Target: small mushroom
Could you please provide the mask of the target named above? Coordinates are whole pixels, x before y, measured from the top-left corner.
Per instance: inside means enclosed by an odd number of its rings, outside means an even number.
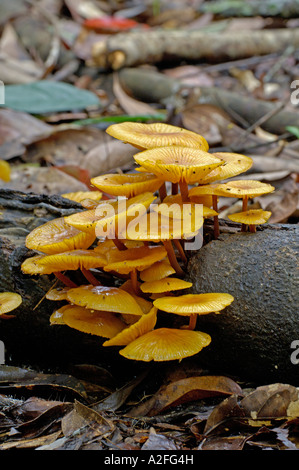
[[[265,211],[261,209],[254,209],[243,212],[235,213],[227,216],[232,221],[246,225],[250,226],[249,227],[250,232],[254,233],[256,230],[256,225],[264,224],[268,221],[271,216],[272,213],[269,211]]]
[[[204,293],[202,294],[188,294],[175,297],[164,297],[154,300],[153,304],[159,309],[166,312],[188,317],[189,315],[190,319],[188,329],[194,329],[196,324],[197,316],[214,312],[214,313],[218,313],[233,302],[234,298],[232,295],[225,293]]]
[[[74,283],[67,278],[61,273],[64,271],[69,271],[80,270],[87,280],[95,285],[100,284],[90,271],[90,269],[101,268],[107,264],[106,258],[102,255],[93,250],[75,250],[71,251],[49,255],[39,255],[29,258],[22,263],[21,269],[26,274],[55,274],[57,278],[64,282],[67,287],[75,287]]]
[[[178,278],[172,277],[166,277],[159,280],[150,281],[142,283],[140,287],[141,291],[145,293],[165,293],[178,290],[185,289],[192,287],[192,283]]]
[[[217,192],[218,196],[227,197],[234,197],[243,199],[243,211],[247,210],[248,199],[252,198],[273,192],[275,189],[272,185],[255,180],[234,180],[229,182],[220,184],[214,186]]]
[[[76,202],[81,203],[86,200],[91,200],[96,203],[102,199],[102,192],[98,191],[80,191],[76,192],[73,192],[61,194],[62,197]]]
[[[7,319],[12,318],[15,316],[13,315],[5,315],[8,313],[14,310],[21,305],[22,301],[22,297],[18,294],[13,292],[4,292],[0,293],[0,318],[3,319]]]
[[[0,160],[0,179],[4,181],[5,182],[9,182],[10,180],[11,174],[11,170],[10,166],[8,162],[4,160]]]
[[[209,345],[211,341],[211,337],[207,333],[196,331],[167,328],[157,328],[137,338],[119,351],[119,354],[126,358],[131,360],[148,362],[153,360],[157,362],[175,360],[181,360],[184,358],[192,356],[198,353],[205,347]]]
[[[214,156],[222,160],[224,164],[216,168],[210,172],[207,176],[197,182],[199,185],[212,183],[216,181],[223,180],[234,177],[249,170],[253,166],[253,161],[250,157],[243,155],[234,153],[224,152],[218,152],[211,154]]]
[[[183,202],[189,202],[188,189],[188,184],[193,184],[210,173],[213,170],[219,166],[225,164],[222,160],[203,150],[185,147],[175,146],[170,147],[163,147],[150,149],[137,153],[134,157],[135,161],[149,171],[155,174],[159,177],[174,184],[179,184]]]
[[[147,313],[138,318],[136,322],[124,329],[112,338],[104,342],[102,346],[122,346],[126,345],[130,343],[139,337],[150,331],[155,327],[157,319],[157,308],[154,307]]]
[[[72,328],[82,332],[106,338],[112,338],[126,327],[126,325],[116,314],[109,312],[88,309],[77,305],[66,305],[58,309],[57,309],[51,317],[52,319],[52,324],[64,324]]]
[[[106,129],[106,132],[111,136],[126,143],[129,143],[133,146],[139,149],[146,149],[169,146],[181,146],[199,149],[202,149],[208,152],[209,146],[205,138],[196,133],[183,128],[163,123],[153,123],[149,124],[129,122],[125,122],[123,123],[113,124]]]
[[[67,300],[67,293],[69,289],[69,287],[65,287],[61,288],[52,288],[47,292],[45,296],[48,300],[57,301]]]
[[[25,244],[27,248],[33,250],[48,254],[53,254],[66,251],[80,249],[84,250],[90,247],[93,243],[96,235],[84,232],[68,224],[64,218],[57,218],[37,227],[27,235]]]
[[[105,174],[91,179],[91,184],[102,191],[113,196],[123,196],[130,198],[145,192],[155,192],[165,183],[163,179],[160,179],[152,173],[127,173],[123,174]]]
[[[116,287],[97,286],[88,285],[86,286],[82,286],[75,288],[69,290],[67,294],[68,301],[76,305],[82,306],[91,309],[107,311],[118,313],[124,313],[136,315],[144,315],[142,310],[134,298],[134,297],[124,290]]]
[[[176,271],[171,265],[168,259],[169,258],[162,260],[155,263],[140,273],[140,279],[145,282],[150,282],[152,281],[161,279],[175,273]]]
[[[107,253],[107,263],[104,267],[104,271],[108,272],[110,271],[117,272],[121,274],[130,274],[131,280],[136,294],[139,294],[139,288],[137,284],[138,271],[142,271],[154,263],[163,259],[168,254],[163,246],[142,246],[137,248],[129,248],[123,251],[113,250]]]

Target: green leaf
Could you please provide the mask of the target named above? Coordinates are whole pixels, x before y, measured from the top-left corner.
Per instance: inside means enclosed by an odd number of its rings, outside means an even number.
[[[299,138],[299,127],[293,126],[286,126],[286,130],[298,138]]]
[[[35,82],[26,84],[5,85],[5,103],[1,106],[19,111],[27,112],[31,114],[41,114],[77,110],[84,109],[91,106],[100,106],[100,99],[92,92],[78,88],[70,84],[45,80]]]

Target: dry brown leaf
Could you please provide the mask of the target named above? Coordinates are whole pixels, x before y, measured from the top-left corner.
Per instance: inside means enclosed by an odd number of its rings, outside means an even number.
[[[255,419],[266,418],[294,418],[299,417],[299,390],[294,386],[286,384],[277,383],[259,387],[241,400],[240,406],[248,417]]]
[[[133,162],[133,156],[136,151],[133,147],[109,136],[103,130],[92,128],[76,129],[67,126],[45,138],[35,142],[28,146],[23,158],[29,163],[46,163],[57,166],[73,165],[88,170],[91,178],[98,175],[121,167]]]
[[[231,119],[221,110],[215,106],[207,104],[199,104],[187,108],[181,112],[183,126],[192,131],[204,136],[210,145],[220,145],[222,142],[222,135],[227,129],[231,122]]]
[[[296,211],[298,207],[299,199],[299,186],[292,175],[284,181],[280,188],[276,188],[275,192],[273,194],[271,198],[270,195],[265,195],[264,198],[259,198],[258,200],[262,208],[272,212],[272,214],[269,220],[269,223],[282,223],[287,221]]]
[[[244,414],[240,408],[238,402],[238,395],[231,395],[222,401],[219,405],[214,407],[206,422],[204,429],[204,435],[208,435],[210,433],[230,417],[243,416]]]
[[[140,406],[130,411],[130,416],[142,416],[146,415],[150,416],[154,416],[163,412],[168,409],[179,405],[183,403],[194,401],[208,397],[237,394],[238,395],[242,395],[242,391],[239,385],[230,378],[222,376],[201,376],[182,379],[161,387],[155,395],[147,402]]]
[[[153,427],[150,431],[149,437],[145,443],[142,447],[142,450],[148,450],[146,451],[155,450],[173,451],[178,450],[178,448],[174,442],[174,441],[161,434],[156,433]]]
[[[93,426],[94,430],[96,428],[99,435],[113,430],[114,426],[112,422],[104,418],[102,415],[90,408],[75,400],[73,411],[72,409],[67,415],[63,417],[62,422],[62,431],[65,437],[70,436],[79,429],[85,426]]]
[[[74,178],[58,169],[50,167],[49,168],[45,167],[23,166],[19,167],[17,166],[12,168],[11,175],[11,180],[7,183],[0,181],[0,188],[21,191],[27,193],[45,194],[52,195],[62,194],[66,192],[70,192],[83,191],[87,189],[86,185]]]
[[[43,66],[32,59],[20,43],[16,33],[12,25],[9,23],[6,24],[2,33],[0,44],[0,62],[1,66],[0,79],[6,84],[29,83],[41,78],[44,72]]]
[[[22,156],[26,149],[26,145],[30,144],[36,140],[49,135],[52,131],[52,127],[27,113],[4,108],[5,109],[0,109],[0,150],[2,159],[8,159],[17,156]]]

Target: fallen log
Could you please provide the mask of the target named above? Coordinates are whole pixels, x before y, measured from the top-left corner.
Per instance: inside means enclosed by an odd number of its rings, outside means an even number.
[[[210,241],[197,252],[193,254],[189,263],[188,276],[194,284],[193,292],[220,291],[231,293],[236,299],[225,312],[218,315],[211,314],[198,319],[198,329],[211,332],[212,344],[195,358],[209,370],[233,375],[262,382],[276,380],[299,385],[299,366],[291,363],[291,342],[299,339],[298,298],[298,276],[295,271],[298,260],[298,225],[268,226],[255,234],[237,233],[233,225],[221,227],[223,232],[218,241]],[[9,320],[0,318],[0,340],[5,344],[5,364],[43,368],[62,369],[70,364],[91,363],[125,372],[132,369],[132,363],[118,355],[118,348],[101,348],[102,338],[85,334],[65,326],[50,326],[49,319],[53,311],[60,303],[48,300],[44,297],[56,280],[51,276],[34,276],[24,275],[20,268],[22,262],[33,254],[25,246],[25,236],[36,226],[52,218],[69,214],[78,210],[78,205],[60,197],[29,194],[0,189],[0,205],[3,219],[0,223],[0,291],[15,291],[23,297],[23,304],[13,312],[15,317]],[[134,368],[145,367],[144,363],[134,363]],[[207,241],[212,227],[206,226]],[[102,282],[110,282],[108,277]]]
[[[223,373],[236,374],[246,380],[250,379],[263,382],[280,381],[299,385],[299,363],[292,345],[299,344],[299,320],[298,316],[299,286],[298,264],[299,244],[299,225],[280,225],[264,228],[254,234],[246,233],[224,234],[216,241],[211,241],[191,258],[188,269],[188,279],[193,283],[192,292],[227,292],[234,296],[234,301],[223,313],[198,316],[197,329],[210,333],[212,338],[211,345],[200,353],[199,360],[204,364]]]
[[[239,0],[214,0],[216,1],[205,2],[200,7],[200,11],[203,13],[211,13],[219,15],[223,17],[229,17],[233,16],[240,17],[260,16],[265,17],[274,17],[278,16],[284,18],[290,18],[297,17],[299,13],[299,4],[298,0],[281,0],[278,2],[274,2],[271,0],[265,0],[261,2],[258,0],[249,1]]]
[[[192,102],[200,104],[210,104],[225,111],[229,115],[230,112],[242,117],[242,119],[248,123],[248,126],[256,124],[259,120],[263,120],[259,126],[273,134],[278,135],[286,133],[286,126],[295,126],[299,127],[299,117],[297,109],[294,104],[294,109],[281,109],[280,104],[255,98],[235,92],[215,87],[197,87],[193,89],[195,97],[191,97]],[[162,102],[184,88],[184,84],[177,80],[169,77],[162,73],[141,68],[123,68],[118,72],[120,80],[122,86],[128,94],[141,101],[152,102]]]
[[[225,111],[229,112],[230,111],[242,117],[249,125],[253,125],[261,119],[267,116],[270,116],[261,123],[262,128],[271,133],[280,135],[286,133],[286,126],[299,126],[299,118],[297,109],[294,105],[294,111],[290,110],[278,109],[279,103],[274,103],[258,99],[254,99],[249,96],[242,95],[238,93],[216,88],[217,87],[203,87],[199,89],[199,103],[208,103],[217,106]]]
[[[299,43],[299,29],[283,29],[234,32],[208,33],[197,30],[153,30],[122,33],[110,36],[106,39],[94,44],[92,51],[92,58],[94,65],[106,69],[118,70],[124,67],[134,66],[142,64],[152,64],[170,60],[175,61],[181,60],[198,61],[205,59],[210,61],[231,60],[280,52],[291,46],[298,49]]]

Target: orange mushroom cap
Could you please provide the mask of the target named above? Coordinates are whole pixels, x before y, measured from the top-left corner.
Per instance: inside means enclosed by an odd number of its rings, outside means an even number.
[[[81,203],[83,201],[87,199],[96,202],[100,201],[102,197],[102,193],[99,191],[77,191],[79,192],[75,192],[65,193],[61,195],[64,198],[77,202]]]
[[[118,272],[122,274],[128,274],[134,269],[141,271],[145,269],[157,261],[161,260],[167,256],[167,252],[163,246],[143,246],[138,248],[130,248],[124,251],[114,250],[108,253],[107,254],[107,263],[103,270],[108,271],[113,271]]]
[[[111,338],[123,330],[126,326],[125,324],[116,314],[109,312],[87,309],[83,307],[75,305],[66,305],[55,311],[57,319],[57,313],[62,315],[61,321],[66,325],[82,332],[107,338]]]
[[[261,209],[254,209],[246,211],[232,214],[227,216],[229,219],[235,222],[248,225],[258,225],[266,223],[269,219],[270,218],[272,213],[269,211],[265,211]]]
[[[139,241],[149,241],[156,242],[177,239],[190,239],[197,235],[203,224],[203,217],[180,219],[173,218],[164,216],[155,211],[151,211],[150,213],[147,213],[138,218],[135,225],[130,225],[119,231],[120,238]]]
[[[50,254],[79,249],[85,250],[91,246],[95,239],[95,234],[88,234],[81,231],[76,228],[69,225],[64,218],[57,218],[37,227],[27,235],[25,244],[28,249],[39,251],[43,253]]]
[[[192,283],[179,278],[171,277],[167,277],[159,280],[150,281],[142,283],[140,287],[143,293],[159,293],[168,292],[176,290],[186,289],[192,287]]]
[[[126,173],[124,174],[108,174],[95,177],[91,179],[91,184],[98,188],[102,191],[111,195],[118,196],[124,196],[130,198],[145,192],[155,192],[161,187],[164,182],[164,180],[157,178],[157,176],[151,173]]]
[[[146,192],[129,199],[109,201],[100,201],[103,202],[96,207],[98,208],[85,211],[66,217],[66,222],[84,232],[96,234],[101,237],[102,232],[105,231],[105,236],[114,238],[113,234],[117,235],[118,231],[118,223],[126,224],[138,211],[142,213],[146,211],[150,205],[156,198],[151,192]]]
[[[157,319],[157,310],[154,306],[149,312],[138,318],[136,322],[124,329],[109,340],[104,342],[102,346],[122,346],[128,344],[140,336],[150,331],[155,327]]]
[[[4,160],[0,160],[0,179],[1,179],[5,182],[9,182],[10,180],[11,174],[11,170],[10,166],[8,162]]]
[[[11,311],[16,309],[22,302],[22,298],[19,294],[12,292],[3,292],[1,293],[0,294],[0,317]]]
[[[148,282],[161,279],[175,273],[176,271],[171,265],[168,259],[164,259],[166,260],[162,260],[155,263],[151,266],[147,268],[140,273],[140,279],[145,282]]]
[[[202,149],[206,151],[210,148],[205,138],[196,133],[183,128],[163,123],[154,123],[146,124],[142,123],[124,122],[109,126],[106,131],[109,135],[130,144],[139,149],[147,149],[168,146],[181,146]]]
[[[50,274],[54,272],[66,271],[71,270],[76,270],[84,268],[88,270],[95,268],[100,268],[104,267],[107,263],[106,258],[102,255],[98,253],[93,250],[75,250],[66,252],[49,255],[45,255],[36,260],[36,265],[43,267],[43,274]]]
[[[212,154],[214,156],[222,160],[224,164],[218,167],[213,170],[205,177],[198,181],[199,184],[208,184],[213,182],[230,178],[234,177],[249,170],[252,167],[253,161],[250,157],[234,153],[224,152],[217,152]]]
[[[154,300],[154,305],[159,309],[163,311],[185,316],[189,316],[195,313],[198,314],[205,314],[213,312],[218,312],[222,310],[233,302],[234,298],[232,295],[225,293],[205,293],[201,294],[188,294],[175,297],[164,297]]]
[[[258,181],[254,180],[233,180],[226,183],[218,184],[215,188],[218,196],[242,198],[246,196],[249,198],[252,198],[266,194],[274,191],[275,189],[272,185]]]
[[[195,355],[205,347],[209,345],[211,341],[211,337],[207,334],[199,331],[165,328],[160,328],[151,331],[139,337],[130,343],[123,349],[119,351],[120,355],[132,360],[149,362],[150,361],[160,361],[178,360]]]
[[[67,297],[70,303],[92,309],[115,312],[116,313],[125,313],[137,315],[142,315],[143,311],[142,310],[132,295],[122,289],[116,287],[96,286],[88,285],[70,289],[67,294]]]
[[[146,150],[134,155],[134,160],[146,169],[167,181],[174,183],[185,182],[189,184],[195,183],[200,179],[209,174],[211,171],[224,163],[222,160],[203,150],[184,147],[175,146],[171,147],[163,147]]]
[[[46,294],[46,298],[49,300],[57,301],[66,300],[67,298],[67,293],[70,288],[69,287],[66,287],[62,288],[53,288],[49,290]]]

